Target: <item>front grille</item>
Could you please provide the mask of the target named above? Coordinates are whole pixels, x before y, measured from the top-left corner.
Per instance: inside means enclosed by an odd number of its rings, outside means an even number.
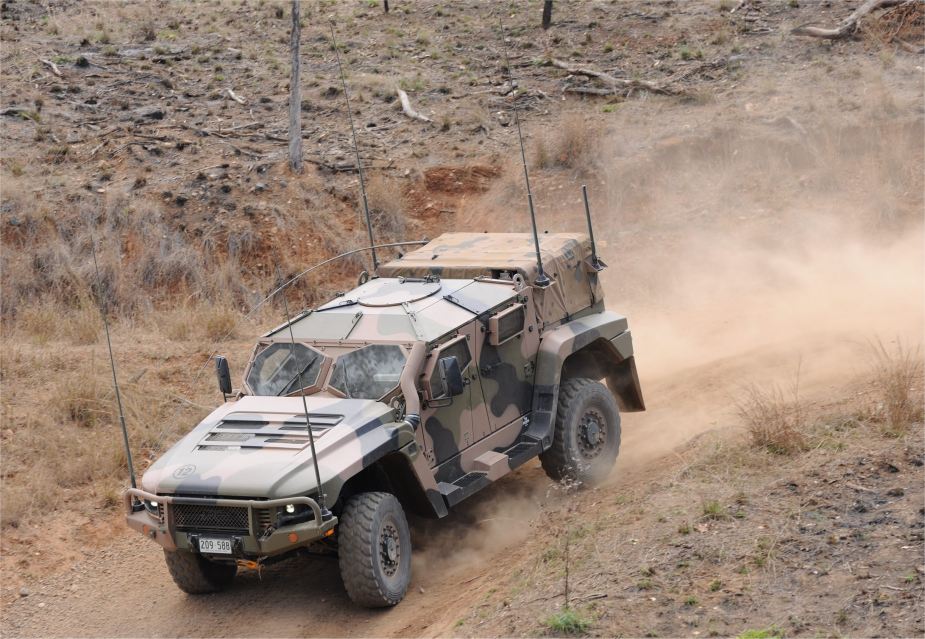
[[[245,533],[249,532],[248,510],[244,507],[229,507],[205,505],[173,504],[171,508],[174,523],[177,529],[184,530],[227,531]]]
[[[254,512],[257,519],[257,524],[261,534],[271,527],[272,523],[272,516],[273,514],[270,509],[264,508],[254,509]]]

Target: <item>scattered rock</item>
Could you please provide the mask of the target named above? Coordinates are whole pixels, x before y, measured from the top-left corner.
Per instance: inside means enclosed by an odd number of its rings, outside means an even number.
[[[154,106],[149,106],[147,107],[142,107],[135,109],[132,113],[136,121],[151,120],[160,120],[164,118],[165,113],[160,107]]]
[[[254,187],[254,191],[258,192],[262,192],[267,190],[268,189],[268,185],[267,184],[262,182],[258,182]]]
[[[904,496],[904,489],[900,487],[896,487],[886,491],[888,496],[896,497],[900,497]]]
[[[23,588],[20,588],[19,593],[20,597],[26,597],[30,595],[30,591],[25,587],[21,587]]]

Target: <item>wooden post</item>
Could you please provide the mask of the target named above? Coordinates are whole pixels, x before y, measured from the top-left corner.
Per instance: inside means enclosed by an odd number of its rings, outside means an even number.
[[[384,13],[387,14],[389,13],[389,0],[383,0],[383,3]]]
[[[289,161],[291,169],[296,172],[301,172],[302,168],[301,113],[300,82],[300,59],[299,55],[300,43],[300,0],[292,0],[292,22],[290,46],[291,52],[291,68],[289,110]]]
[[[553,0],[544,0],[544,3],[542,17],[542,27],[545,31],[550,27],[551,23],[551,19],[553,6]]]

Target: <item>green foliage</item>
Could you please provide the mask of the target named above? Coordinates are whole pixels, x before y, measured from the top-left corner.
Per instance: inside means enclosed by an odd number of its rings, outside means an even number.
[[[590,628],[591,622],[578,612],[570,608],[566,608],[561,611],[548,616],[542,623],[555,633],[567,635],[584,635]]]
[[[783,633],[773,625],[772,627],[765,629],[753,629],[747,630],[737,636],[737,639],[782,639]]]
[[[707,519],[718,520],[727,519],[729,516],[725,509],[719,501],[715,500],[709,500],[704,502],[702,506],[703,512],[703,517]]]

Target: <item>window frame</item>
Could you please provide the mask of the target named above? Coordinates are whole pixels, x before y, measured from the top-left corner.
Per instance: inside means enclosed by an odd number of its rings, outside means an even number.
[[[279,397],[295,397],[315,393],[322,389],[328,377],[331,360],[330,356],[303,340],[295,340],[295,344],[303,346],[316,353],[321,359],[318,374],[313,384]],[[257,395],[248,382],[248,378],[258,356],[268,348],[276,344],[293,345],[292,339],[261,339],[256,344],[245,368],[242,385],[247,395],[263,397],[265,395]]]

